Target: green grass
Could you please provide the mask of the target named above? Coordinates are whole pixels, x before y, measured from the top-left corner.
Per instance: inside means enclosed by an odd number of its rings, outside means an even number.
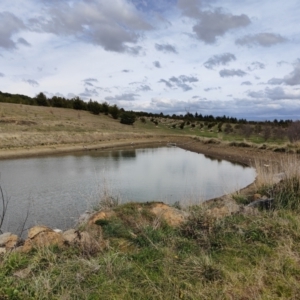
[[[300,220],[298,216],[299,210],[284,209],[258,212],[255,216],[239,214],[217,220],[206,214],[205,209],[192,206],[190,218],[180,228],[174,229],[163,223],[153,227],[151,214],[139,212],[134,204],[127,204],[117,208],[118,218],[102,222],[103,234],[111,241],[103,252],[90,256],[83,255],[74,248],[60,250],[55,247],[35,250],[28,254],[13,253],[0,257],[0,299],[100,299],[137,299],[234,299],[282,299],[298,299],[300,295],[300,287],[298,283],[300,279]],[[14,275],[22,270],[28,274],[24,279]],[[134,224],[134,218],[140,224]]]

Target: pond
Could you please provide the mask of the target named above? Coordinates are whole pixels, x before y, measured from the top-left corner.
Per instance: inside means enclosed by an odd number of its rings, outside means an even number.
[[[173,147],[163,147],[159,148],[133,149],[108,151],[91,151],[87,152],[34,158],[0,160],[0,183],[9,202],[3,230],[17,233],[21,230],[24,218],[29,211],[26,229],[36,224],[41,224],[55,228],[66,229],[72,227],[80,214],[87,210],[91,210],[104,195],[108,195],[122,203],[133,201],[143,202],[150,201],[161,201],[171,204],[179,202],[184,205],[197,203],[235,191],[248,185],[254,181],[256,175],[254,169],[231,163],[227,161],[212,159],[200,154]]]

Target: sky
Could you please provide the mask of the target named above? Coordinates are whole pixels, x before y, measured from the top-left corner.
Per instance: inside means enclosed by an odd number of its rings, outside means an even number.
[[[108,102],[128,110],[170,114],[200,113],[204,115],[227,116],[251,120],[300,119],[300,4],[298,0],[157,0],[0,0],[0,88],[2,92],[24,94],[32,97],[43,91],[49,98],[55,95],[70,98],[77,96],[86,101]]]

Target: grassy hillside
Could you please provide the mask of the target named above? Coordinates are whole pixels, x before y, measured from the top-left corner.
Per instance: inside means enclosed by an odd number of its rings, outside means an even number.
[[[101,252],[75,246],[62,249],[56,246],[37,248],[28,253],[10,252],[0,255],[0,299],[242,299],[300,299],[300,259],[300,172],[299,157],[295,154],[285,154],[273,165],[266,165],[257,158],[258,177],[251,193],[245,194],[241,192],[228,196],[226,200],[212,202],[184,209],[190,216],[178,227],[170,227],[164,220],[137,208],[136,204],[127,204],[115,208],[118,212],[117,217],[99,224],[105,242]],[[285,138],[266,143],[262,135],[253,132],[247,139],[231,124],[233,132],[224,133],[226,124],[221,126],[198,123],[185,124],[181,130],[183,120],[157,119],[137,120],[134,126],[123,125],[106,115],[94,116],[90,112],[47,107],[39,107],[0,103],[0,149],[8,149],[65,145],[90,144],[104,141],[166,135],[194,135],[194,142],[202,141],[207,149],[215,143],[227,143],[230,151],[240,146],[245,154],[252,146],[262,151],[266,148],[288,152],[298,152],[297,144],[289,144]],[[250,208],[245,206],[252,201],[254,192],[274,200],[271,209]],[[279,171],[283,180],[275,184],[274,177]],[[229,209],[233,206],[239,207],[234,213]]]

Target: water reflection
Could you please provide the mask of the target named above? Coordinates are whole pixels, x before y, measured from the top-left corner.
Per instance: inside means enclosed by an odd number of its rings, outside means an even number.
[[[40,223],[53,227],[66,228],[73,226],[74,219],[94,203],[105,189],[111,190],[112,196],[120,197],[122,202],[131,201],[151,201],[155,200],[173,203],[180,201],[186,201],[194,203],[222,195],[244,187],[252,182],[256,176],[253,169],[243,167],[226,161],[214,160],[208,158],[203,155],[183,150],[179,148],[166,148],[135,149],[111,151],[93,151],[68,155],[24,159],[6,160],[0,161],[1,183],[3,188],[10,197],[8,220],[6,224],[12,232],[16,230],[30,204],[30,212],[29,226]]]

